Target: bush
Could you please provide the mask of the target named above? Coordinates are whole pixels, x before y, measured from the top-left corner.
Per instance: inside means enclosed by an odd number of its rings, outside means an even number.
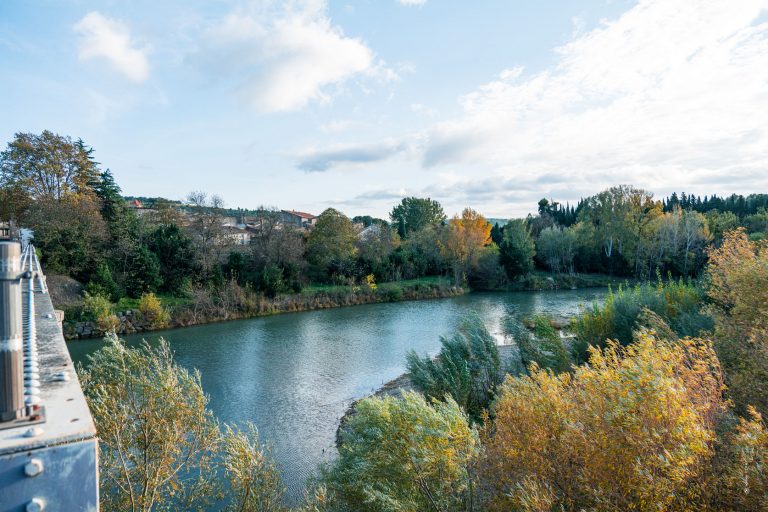
[[[461,405],[474,421],[479,421],[495,395],[497,385],[501,383],[502,377],[499,354],[495,341],[477,315],[472,315],[463,320],[459,328],[451,338],[441,337],[441,351],[435,360],[427,356],[422,358],[412,351],[407,354],[407,365],[411,380],[416,388],[433,400],[442,400],[449,397]]]
[[[83,310],[84,315],[88,320],[97,321],[101,318],[105,318],[112,314],[112,305],[108,297],[104,295],[98,294],[93,295],[85,290],[82,310]]]
[[[707,293],[713,302],[712,310],[716,320],[715,341],[719,356],[726,371],[726,379],[738,412],[744,415],[751,404],[762,416],[768,414],[768,244],[751,242],[742,229],[725,234],[722,246],[710,252],[710,261],[707,268],[708,286]]]
[[[479,446],[476,432],[470,428],[466,416],[452,399],[430,405],[420,394],[409,392],[399,399],[391,397],[365,399],[359,403],[342,434],[339,456],[322,479],[338,503],[338,510],[367,512],[386,511],[461,510],[470,498],[470,478],[468,467],[476,456]]]
[[[490,510],[575,510],[616,511],[698,510],[699,496],[690,494],[707,470],[714,451],[717,422],[728,406],[722,396],[722,381],[719,363],[709,342],[687,338],[679,342],[660,340],[647,332],[638,334],[638,342],[624,348],[612,342],[603,350],[591,349],[590,364],[575,368],[573,373],[554,374],[534,367],[530,377],[507,378],[495,408],[495,424],[484,435],[485,459],[481,466]]]
[[[138,308],[144,320],[151,329],[159,329],[167,326],[170,320],[170,315],[163,307],[157,296],[153,293],[145,293],[140,297]]]
[[[551,324],[550,318],[544,315],[536,315],[533,319],[533,333],[513,317],[505,319],[505,328],[512,336],[519,348],[521,361],[524,368],[528,369],[534,362],[537,367],[552,370],[557,373],[569,370],[571,365],[571,359],[558,331]]]
[[[397,302],[403,300],[404,293],[402,288],[400,285],[393,283],[387,283],[381,285],[377,287],[377,292],[384,297],[386,301],[393,302]]]
[[[607,339],[612,339],[626,345],[633,341],[633,332],[638,326],[638,320],[643,310],[647,309],[659,315],[674,331],[679,336],[697,336],[706,331],[711,330],[713,325],[710,317],[701,310],[701,304],[704,299],[703,291],[695,285],[680,280],[654,285],[644,284],[629,288],[619,287],[617,292],[610,291],[603,307],[595,305],[590,309],[586,310],[573,321],[571,326],[577,336],[573,347],[574,357],[579,361],[586,360],[589,346],[604,347]]]

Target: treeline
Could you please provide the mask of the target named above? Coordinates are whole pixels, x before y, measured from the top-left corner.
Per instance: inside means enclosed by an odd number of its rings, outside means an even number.
[[[40,249],[48,272],[68,275],[85,284],[87,294],[103,297],[114,303],[123,297],[136,298],[149,293],[205,303],[244,304],[262,296],[271,298],[317,285],[362,285],[416,279],[426,276],[450,276],[456,285],[479,289],[508,289],[537,271],[558,274],[595,273],[650,279],[658,276],[697,276],[706,262],[706,248],[719,244],[725,232],[743,225],[753,241],[763,238],[768,230],[766,195],[701,198],[685,194],[658,201],[648,192],[629,186],[616,186],[580,201],[575,208],[541,199],[537,214],[491,226],[481,214],[469,207],[450,219],[435,199],[408,197],[393,207],[387,220],[366,216],[351,218],[332,208],[326,209],[308,231],[282,221],[280,210],[262,207],[250,213],[250,243],[243,245],[236,230],[224,225],[224,217],[231,213],[219,196],[192,191],[184,203],[147,197],[149,209],[129,208],[109,169],[102,170],[91,149],[84,143],[46,131],[41,134],[19,133],[0,156],[0,217],[12,219],[34,230],[35,243]]]
[[[762,417],[768,412],[768,248],[764,242],[752,242],[742,229],[726,233],[720,247],[710,249],[704,288],[686,281],[648,283],[614,292],[605,304],[584,312],[570,327],[575,339],[563,338],[549,317],[507,318],[504,327],[519,351],[503,358],[494,339],[477,316],[469,316],[452,336],[444,338],[437,358],[409,354],[407,364],[415,390],[396,397],[362,399],[341,430],[339,456],[321,469],[298,510],[340,512],[516,510],[530,512],[595,510],[763,512],[768,502],[768,429]],[[174,364],[167,347],[130,349],[117,342],[92,356],[90,370],[81,370],[86,392],[101,438],[102,497],[112,510],[197,507],[212,510],[284,511],[283,488],[269,453],[254,432],[234,432],[226,427],[221,435],[208,411],[199,378]],[[147,487],[133,476],[150,467],[157,476]],[[146,444],[145,432],[160,432]],[[129,455],[127,466],[116,454]]]

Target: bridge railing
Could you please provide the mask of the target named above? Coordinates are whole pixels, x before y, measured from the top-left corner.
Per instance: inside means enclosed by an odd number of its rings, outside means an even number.
[[[22,252],[18,242],[0,241],[0,511],[41,511],[48,510],[77,511],[98,511],[98,478],[96,430],[65,343],[60,323],[57,319],[48,292],[45,276],[33,245],[27,245]]]

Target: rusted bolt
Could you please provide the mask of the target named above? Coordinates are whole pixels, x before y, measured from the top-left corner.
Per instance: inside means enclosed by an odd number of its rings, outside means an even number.
[[[31,477],[35,477],[42,473],[44,469],[43,462],[39,459],[33,458],[25,465],[24,470],[26,476]]]

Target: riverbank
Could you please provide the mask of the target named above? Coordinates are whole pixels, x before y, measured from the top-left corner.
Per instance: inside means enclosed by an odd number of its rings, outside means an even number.
[[[366,304],[447,298],[459,296],[469,292],[468,288],[453,285],[450,280],[443,278],[428,278],[416,280],[381,284],[377,286],[339,286],[310,288],[298,294],[282,295],[271,299],[261,295],[247,295],[241,292],[237,297],[216,301],[207,296],[193,297],[188,301],[163,301],[169,317],[168,322],[160,324],[146,319],[137,308],[120,308],[131,303],[118,304],[114,312],[116,319],[114,323],[117,334],[121,335],[173,328],[178,328],[224,321],[268,316],[285,313],[308,311]],[[104,337],[105,331],[98,320],[84,319],[76,309],[71,309],[65,316],[63,327],[66,340],[72,340]]]
[[[638,281],[634,278],[610,276],[606,274],[566,273],[556,274],[540,271],[536,271],[528,275],[505,285],[495,291],[540,291],[594,288],[614,287],[626,284],[633,284]]]
[[[412,280],[384,283],[372,286],[361,285],[349,286],[319,286],[309,287],[299,293],[281,295],[273,299],[239,288],[215,297],[205,293],[195,294],[190,298],[160,297],[163,306],[168,313],[169,322],[160,324],[145,318],[138,309],[138,301],[134,299],[122,299],[113,309],[114,318],[109,323],[119,335],[132,334],[172,328],[179,328],[210,323],[267,316],[278,314],[387,302],[395,302],[455,297],[470,292],[470,288],[454,285],[450,278],[435,276]],[[569,290],[616,286],[630,282],[626,279],[600,274],[552,274],[538,271],[492,291],[507,292]],[[64,333],[67,340],[99,338],[105,335],[104,322],[84,316],[80,307],[76,305],[69,308],[65,307]],[[75,295],[74,290],[68,290],[69,296]],[[52,290],[52,296],[59,295]]]

